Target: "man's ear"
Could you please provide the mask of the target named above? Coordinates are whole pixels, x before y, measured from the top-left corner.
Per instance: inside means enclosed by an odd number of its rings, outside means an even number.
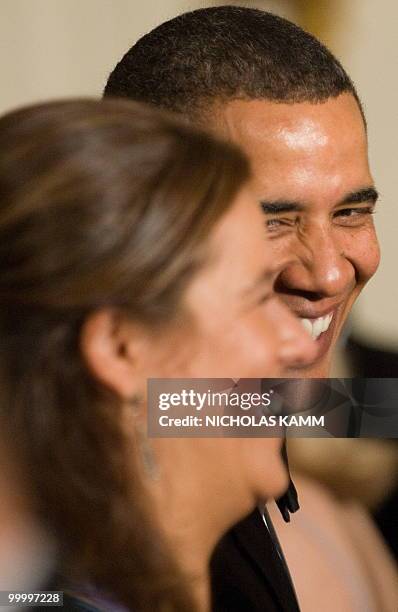
[[[140,345],[142,349],[143,327],[130,321],[119,312],[113,309],[105,309],[91,314],[83,325],[80,338],[80,346],[83,357],[92,375],[103,384],[114,391],[121,398],[127,399],[142,391],[142,367],[140,351]]]

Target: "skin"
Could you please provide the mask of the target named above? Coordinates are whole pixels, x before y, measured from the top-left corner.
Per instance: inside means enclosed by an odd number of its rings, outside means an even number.
[[[250,158],[253,174],[252,188],[259,206],[264,207],[273,258],[282,268],[275,284],[275,290],[282,300],[298,317],[313,319],[334,312],[330,329],[316,340],[318,351],[317,359],[301,372],[289,367],[284,376],[324,377],[328,375],[335,345],[354,302],[366,283],[376,271],[379,263],[379,250],[372,215],[377,197],[369,167],[365,126],[357,103],[351,94],[346,93],[320,104],[303,103],[285,104],[261,100],[235,100],[223,105],[216,105],[207,118],[214,132],[240,145]]]
[[[243,377],[280,376],[287,367],[305,367],[315,356],[315,344],[289,310],[273,292],[273,285],[281,267],[272,263],[261,211],[254,203],[251,191],[244,189],[210,235],[208,246],[208,261],[192,280],[183,297],[181,313],[163,329],[154,330],[124,317],[109,309],[92,314],[83,329],[81,347],[87,363],[95,377],[115,392],[124,403],[136,393],[144,396],[147,377]],[[157,521],[166,537],[170,540],[182,567],[197,579],[197,596],[204,610],[208,608],[208,561],[215,544],[228,527],[248,513],[260,501],[283,493],[287,484],[287,474],[280,455],[281,440],[277,438],[155,438],[149,441],[161,476],[157,481],[151,481],[143,470],[143,476]],[[126,427],[134,437],[136,418],[126,403]],[[139,418],[146,419],[144,407]]]

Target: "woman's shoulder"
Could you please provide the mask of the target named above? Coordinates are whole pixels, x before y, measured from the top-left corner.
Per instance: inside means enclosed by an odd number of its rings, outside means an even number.
[[[106,599],[103,599],[99,597],[91,599],[64,592],[63,597],[62,611],[67,612],[127,612],[127,610],[112,602]],[[48,612],[47,608],[39,606],[40,607],[34,608],[34,612]]]
[[[126,608],[104,597],[102,597],[100,593],[93,591],[87,596],[78,594],[64,593],[63,600],[63,610],[70,612],[128,612]]]
[[[74,596],[69,595],[65,593],[63,595],[63,602],[61,610],[65,612],[112,612],[111,608],[100,607],[95,603],[84,600]],[[48,612],[48,609],[40,606],[36,608],[35,607],[34,612]]]
[[[89,602],[79,598],[65,594],[64,593],[63,602],[63,610],[67,612],[103,612],[95,603]]]

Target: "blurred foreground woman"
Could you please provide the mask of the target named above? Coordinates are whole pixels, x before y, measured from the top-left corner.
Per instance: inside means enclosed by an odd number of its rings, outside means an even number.
[[[57,587],[70,594],[66,610],[208,610],[208,560],[218,539],[234,523],[262,501],[282,493],[288,483],[278,439],[148,439],[146,435],[146,382],[149,377],[278,377],[286,367],[305,365],[315,356],[312,340],[271,291],[276,273],[268,256],[261,215],[245,184],[250,173],[245,158],[234,146],[220,143],[157,112],[126,101],[70,101],[32,107],[6,115],[0,121],[0,261],[1,407],[26,465],[36,497],[36,511],[58,543]]]

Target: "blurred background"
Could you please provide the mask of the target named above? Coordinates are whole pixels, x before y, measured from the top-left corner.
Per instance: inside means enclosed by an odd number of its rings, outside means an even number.
[[[381,268],[360,298],[348,326],[348,331],[356,340],[348,352],[342,346],[334,375],[391,376],[398,377],[398,280],[395,276],[397,266],[398,204],[394,201],[398,190],[397,146],[398,138],[398,86],[396,74],[398,50],[396,27],[398,20],[398,3],[394,0],[266,0],[249,2],[228,0],[222,2],[182,0],[14,0],[0,0],[0,72],[1,76],[0,113],[28,103],[69,96],[100,96],[110,71],[125,52],[137,39],[158,24],[182,12],[200,7],[233,4],[267,9],[291,19],[324,41],[343,63],[357,86],[368,120],[371,166],[381,195],[376,220],[382,251]],[[398,445],[376,440],[302,440],[292,445],[290,457],[293,468],[327,485],[339,499],[357,498],[373,513],[393,553],[398,557],[396,534],[398,492],[395,488],[398,460]],[[11,542],[15,532],[13,497],[7,521],[3,518],[2,548],[3,558],[9,558],[4,534],[7,527]],[[362,344],[368,347],[353,369],[350,357]],[[24,517],[24,511],[18,514],[28,526],[29,538],[35,531]],[[49,572],[43,563],[40,571]]]
[[[382,250],[382,267],[359,299],[350,324],[350,330],[360,342],[389,351],[398,351],[398,317],[395,312],[398,301],[398,281],[395,277],[396,271],[398,220],[398,204],[395,200],[398,189],[396,144],[398,140],[398,86],[396,76],[398,49],[396,34],[398,18],[398,3],[394,0],[287,0],[237,1],[221,2],[185,0],[116,0],[2,0],[0,4],[0,70],[2,83],[0,99],[0,113],[27,103],[58,97],[82,95],[99,96],[111,68],[136,39],[161,22],[184,11],[205,6],[228,4],[243,5],[267,9],[293,20],[319,37],[337,54],[357,85],[368,118],[371,164],[381,198],[376,218]],[[336,375],[351,374],[344,361],[336,368]]]

